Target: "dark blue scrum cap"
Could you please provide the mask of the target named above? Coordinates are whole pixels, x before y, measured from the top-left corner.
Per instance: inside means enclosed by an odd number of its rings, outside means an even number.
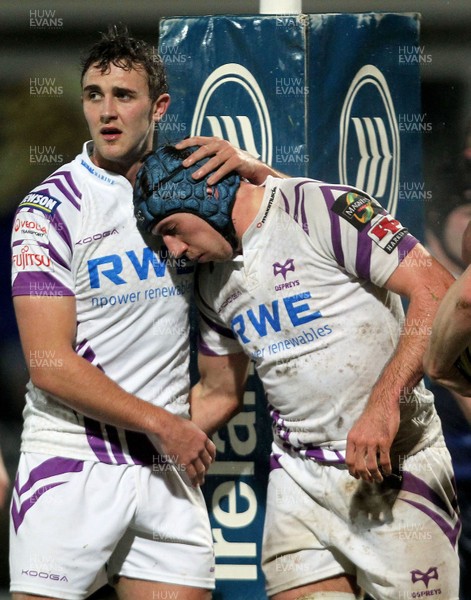
[[[181,151],[167,145],[159,147],[146,157],[136,177],[133,196],[134,211],[139,231],[150,232],[157,223],[172,214],[179,213],[191,213],[203,219],[228,240],[232,247],[236,248],[236,240],[231,216],[236,194],[240,183],[240,178],[234,171],[212,186],[207,185],[208,175],[200,180],[193,179],[192,174],[210,159],[204,158],[188,168],[182,167],[182,161],[194,151],[196,147]],[[210,186],[211,194],[207,192]]]

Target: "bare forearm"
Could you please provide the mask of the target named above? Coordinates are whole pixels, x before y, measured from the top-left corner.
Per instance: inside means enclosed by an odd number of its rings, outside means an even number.
[[[423,361],[424,354],[429,344],[432,326],[442,301],[454,280],[451,274],[447,271],[422,248],[419,244],[404,260],[390,278],[387,285],[388,289],[408,298],[409,303],[402,328],[399,342],[391,359],[386,366],[378,384],[383,386],[385,392],[389,389],[392,397],[401,398],[404,394],[408,394],[423,376],[424,372]]]
[[[398,399],[412,390],[424,375],[423,362],[423,356],[428,343],[433,319],[439,303],[427,293],[423,293],[420,298],[413,299],[410,304],[402,327],[398,344],[394,353],[382,374],[375,387],[380,387],[393,398]]]
[[[191,390],[190,397],[191,415],[192,421],[202,429],[207,435],[211,435],[226,423],[236,414],[240,411],[243,401],[243,397],[248,370],[249,359],[242,353],[236,353],[222,356],[209,356],[200,354],[198,360],[200,375],[200,380]]]
[[[145,433],[159,434],[163,427],[167,414],[164,410],[136,397],[126,391],[97,368],[81,357],[71,351],[57,354],[60,358],[61,366],[52,368],[45,366],[30,369],[32,381],[40,388],[58,398],[67,406],[84,415],[115,426]]]
[[[215,455],[214,445],[201,430],[188,420],[174,415],[163,409],[128,393],[99,370],[80,357],[69,355],[64,358],[63,367],[58,374],[52,375],[44,371],[39,374],[32,372],[33,379],[39,387],[58,397],[64,404],[85,415],[102,422],[122,428],[147,434],[158,451],[183,467],[184,474],[193,485],[203,484],[205,474]]]
[[[216,394],[209,394],[205,395],[201,384],[198,384],[192,388],[190,397],[191,413],[191,420],[208,435],[212,435],[240,411],[240,404],[235,398],[233,399]]]
[[[452,276],[418,244],[403,260],[386,282],[386,288],[408,299],[409,304],[397,346],[389,361],[385,366],[372,390],[365,409],[348,434],[347,439],[346,463],[352,476],[370,481],[381,481],[384,474],[390,474],[392,468],[390,449],[399,429],[401,400],[410,394],[423,375],[423,354],[427,345],[432,323],[439,304],[453,280]]]
[[[372,389],[366,406],[362,414],[350,431],[347,437],[347,445],[346,462],[351,475],[370,481],[382,481],[383,475],[390,475],[392,468],[390,449],[397,434],[400,424],[401,404],[410,394],[423,375],[422,358],[437,303],[432,294],[429,301],[421,295],[411,300],[396,350],[384,368]]]
[[[82,414],[111,425],[147,434],[160,453],[171,457],[172,462],[184,467],[185,475],[194,486],[204,482],[204,475],[215,455],[215,446],[201,430],[188,420],[175,415],[127,392],[99,369],[75,353],[76,318],[75,301],[74,297],[48,297],[37,299],[26,297],[16,297],[14,302],[23,350],[28,362],[31,378],[35,385],[58,398],[62,403]],[[34,361],[32,357],[46,354],[56,359],[53,365]]]

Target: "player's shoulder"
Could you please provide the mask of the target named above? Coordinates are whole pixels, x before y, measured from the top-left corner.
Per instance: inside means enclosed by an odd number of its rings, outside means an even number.
[[[360,189],[350,185],[334,182],[334,183],[306,177],[294,177],[292,178],[278,179],[272,178],[271,181],[276,183],[279,189],[285,192],[290,191],[299,196],[308,193],[317,196],[325,201],[331,199],[335,200],[339,197],[353,194],[369,199],[371,201],[376,202],[368,193]]]
[[[77,167],[77,158],[72,161],[61,166],[53,172],[31,190],[21,201],[18,206],[18,212],[26,212],[39,213],[50,218],[52,218],[58,211],[63,212],[65,207],[70,208],[74,212],[80,211],[82,198],[82,194],[80,176]]]
[[[303,177],[279,179],[270,183],[278,185],[278,208],[293,222],[297,223],[308,237],[325,238],[331,239],[332,234],[343,235],[351,229],[340,226],[348,224],[357,230],[361,230],[373,221],[376,216],[385,213],[380,204],[366,192],[355,187],[339,183],[334,183]]]
[[[283,179],[277,180],[280,193],[286,209],[290,206],[307,214],[321,210],[326,213],[331,213],[350,219],[357,213],[364,215],[365,211],[372,214],[382,210],[381,205],[371,196],[367,192],[352,186],[339,183],[330,183],[325,181],[308,178],[299,178]]]

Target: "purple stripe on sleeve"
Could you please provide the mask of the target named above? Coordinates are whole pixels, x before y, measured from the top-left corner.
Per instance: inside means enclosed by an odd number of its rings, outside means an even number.
[[[12,244],[12,248],[18,246],[28,245],[30,244],[36,246],[38,246],[45,249],[49,249],[49,245],[48,241],[47,243],[36,241],[31,241],[24,238],[23,239],[15,240]]]
[[[357,275],[365,280],[370,280],[371,274],[371,260],[373,240],[368,236],[366,231],[364,230],[358,233],[357,250],[355,267]]]
[[[232,339],[236,339],[235,336],[231,330],[220,325],[211,320],[207,316],[202,313],[199,313],[202,319],[212,330],[225,337]]]
[[[78,199],[82,199],[82,194],[78,188],[76,186],[71,173],[70,171],[59,171],[57,172],[56,172],[55,176],[63,176]]]
[[[294,192],[295,200],[293,214],[291,215],[293,219],[298,225],[300,224],[303,230],[309,235],[309,230],[305,208],[305,203],[306,199],[305,195],[304,186],[311,181],[309,180],[305,180],[295,185]],[[290,215],[290,205],[287,197],[281,190],[280,192],[284,205],[284,209],[287,214]]]
[[[287,198],[285,194],[281,191],[280,192],[280,193],[284,203],[284,208],[286,213],[289,214],[289,203]]]
[[[338,264],[344,267],[345,263],[343,250],[341,242],[340,216],[333,212],[332,208],[335,201],[332,190],[343,190],[348,191],[352,188],[338,186],[334,187],[322,186],[321,189],[328,209],[331,226],[331,237],[333,250]]]
[[[56,231],[60,237],[64,240],[68,247],[72,250],[72,246],[71,236],[68,228],[63,220],[57,212],[51,216],[48,216],[50,224]],[[16,213],[19,214],[24,212],[31,213],[35,213],[36,209],[32,207],[28,208],[29,209],[24,208]],[[12,246],[18,245],[23,243],[23,240],[20,240],[13,243]],[[43,244],[39,243],[38,245],[42,245],[42,246],[47,248],[48,244]]]
[[[300,188],[302,184],[297,184],[294,189],[295,195],[294,193],[295,198],[294,205],[293,214],[292,216],[296,223],[300,222],[299,221],[299,210],[300,198],[302,194],[302,190],[300,190]]]
[[[305,203],[306,199],[304,193],[303,194],[303,199],[301,207],[301,215],[302,229],[303,229],[305,233],[309,235],[309,229],[306,212],[305,207]]]
[[[303,230],[309,235],[309,229],[304,205],[306,200],[304,186],[309,182],[305,181],[300,183],[295,186],[295,212],[293,216],[294,220],[299,224],[301,220],[301,225]]]
[[[398,246],[399,250],[399,259],[401,263],[407,255],[419,242],[413,235],[407,234],[400,242]]]
[[[57,233],[64,241],[71,250],[73,249],[73,246],[69,230],[64,221],[59,214],[60,213],[55,213],[50,220],[51,226],[55,229]]]
[[[42,183],[47,185],[34,191],[37,193],[46,195],[50,197],[57,198],[57,193],[49,186],[55,185],[58,189],[77,210],[80,210],[80,207],[74,197],[58,178],[51,178]]]
[[[75,296],[74,292],[57,280],[51,273],[35,271],[36,272],[22,272],[17,274],[12,286],[12,296]]]
[[[77,201],[77,193],[74,198],[74,196],[64,184],[60,177],[61,173],[56,173],[56,175],[49,178],[42,183],[48,185],[46,186],[54,185],[58,188],[74,207],[80,212],[80,205]],[[48,187],[43,189],[37,190],[37,193],[44,193],[51,196],[51,191]],[[78,196],[79,199],[82,196]]]
[[[22,503],[19,510],[18,509],[15,501],[12,502],[11,514],[16,534],[24,519],[29,509],[33,507],[37,503],[41,496],[49,490],[68,482],[63,481],[50,484],[42,487],[37,490],[34,495],[29,498]]]

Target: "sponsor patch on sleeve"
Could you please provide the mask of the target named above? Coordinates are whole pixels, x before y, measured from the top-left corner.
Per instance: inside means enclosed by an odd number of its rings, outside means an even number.
[[[61,203],[59,200],[46,194],[38,193],[33,193],[27,195],[21,202],[19,206],[19,210],[26,207],[37,209],[44,213],[48,215],[53,215]]]
[[[38,244],[30,243],[24,243],[24,244],[13,246],[12,251],[12,257],[13,273],[25,272],[48,271],[52,271],[53,269],[48,247],[45,247]]]
[[[350,191],[343,194],[336,199],[333,205],[332,210],[341,217],[347,221],[360,231],[364,229],[367,224],[371,221],[373,217],[381,211],[381,207],[375,203],[372,199],[367,196],[354,191]]]
[[[408,229],[390,215],[384,215],[375,223],[367,233],[370,238],[387,253],[391,254],[401,241],[408,233]]]
[[[24,240],[31,241],[36,241],[46,243],[48,237],[50,221],[39,213],[19,211],[14,221],[12,241],[17,241]]]

